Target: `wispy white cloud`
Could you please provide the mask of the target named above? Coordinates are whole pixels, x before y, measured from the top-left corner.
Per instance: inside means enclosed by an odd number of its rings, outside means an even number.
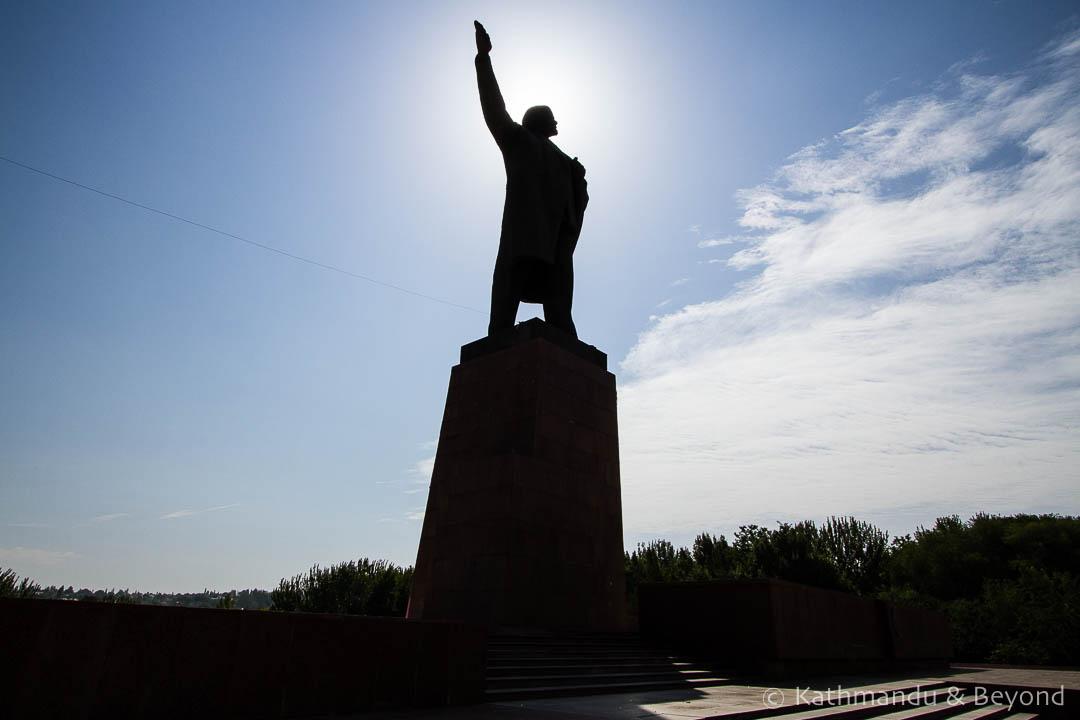
[[[412,487],[402,490],[403,494],[411,496],[427,492],[433,472],[436,456],[432,455],[414,463],[408,470],[408,474],[411,478],[410,483]],[[423,518],[424,507],[410,509],[404,517],[408,520],[418,520]],[[437,441],[421,444],[421,450],[430,451],[437,447]]]
[[[413,477],[415,482],[421,482],[426,485],[430,480],[434,467],[436,456],[432,455],[416,462],[409,470],[409,474]]]
[[[31,522],[15,522],[13,523],[7,523],[8,528],[9,527],[25,528],[32,529],[47,528],[51,527],[50,525],[41,523]]]
[[[739,193],[748,244],[727,261],[733,268],[758,271],[730,295],[661,317],[644,331],[621,366],[632,378],[619,392],[625,519],[630,534],[691,532],[749,522],[855,513],[903,530],[948,512],[1047,510],[1078,511],[1074,478],[1080,455],[1075,433],[1080,417],[1080,55],[1080,37],[1068,38],[1036,64],[1011,75],[976,75],[969,64],[954,69],[931,92],[880,107],[866,121],[794,154],[769,182]]]
[[[703,238],[696,244],[700,248],[707,248],[728,245],[736,243],[745,242],[746,238],[740,235],[736,236],[721,236],[712,231],[705,231],[700,224],[694,224],[687,231]]]
[[[1059,42],[1052,42],[1048,46],[1045,56],[1052,58],[1067,58],[1080,54],[1080,30],[1075,30]]]
[[[112,513],[95,516],[91,518],[91,522],[96,523],[103,523],[131,516],[128,513],[120,512],[118,513]]]
[[[656,305],[656,308],[660,308],[664,307],[668,305],[672,302],[672,298],[669,298],[662,301]]]
[[[677,287],[688,283],[690,279],[689,277],[683,277],[671,282],[669,286]]]
[[[418,508],[414,508],[408,511],[405,515],[405,519],[412,521],[423,521],[425,514],[425,508],[420,507]]]
[[[36,548],[28,548],[20,546],[10,548],[0,547],[0,565],[5,567],[48,566],[60,564],[80,556],[76,553],[71,551],[58,551]]]
[[[229,504],[199,509],[185,509],[179,510],[160,516],[161,520],[183,518],[206,513],[224,510],[240,506],[239,502]]]
[[[725,237],[711,237],[699,242],[697,246],[700,248],[706,248],[715,247],[733,244],[737,242],[741,242],[745,241],[745,238],[741,236],[727,236]]]

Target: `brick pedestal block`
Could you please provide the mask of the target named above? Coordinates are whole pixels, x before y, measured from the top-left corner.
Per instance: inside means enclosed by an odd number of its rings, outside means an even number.
[[[462,362],[453,368],[419,547],[408,614],[409,618],[466,620],[494,628],[524,628],[619,630],[624,626],[624,577],[615,379],[606,369],[606,355],[565,335],[536,319],[498,336],[462,347]]]

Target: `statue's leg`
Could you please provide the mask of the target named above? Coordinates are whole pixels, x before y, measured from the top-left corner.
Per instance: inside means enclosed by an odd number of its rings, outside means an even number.
[[[554,266],[552,267],[548,294],[543,306],[545,321],[565,331],[573,337],[578,338],[571,314],[573,289],[573,277],[572,250],[561,245]]]
[[[520,294],[513,262],[506,260],[500,253],[496,261],[493,277],[490,314],[489,319],[488,335],[495,335],[499,330],[513,328],[515,322],[520,299]]]

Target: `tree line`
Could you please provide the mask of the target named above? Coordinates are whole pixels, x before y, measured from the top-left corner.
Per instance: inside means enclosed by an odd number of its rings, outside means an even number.
[[[741,526],[730,543],[724,536],[698,535],[691,548],[676,548],[664,539],[642,544],[626,556],[627,597],[634,605],[638,588],[642,583],[728,579],[780,579],[942,611],[949,618],[957,660],[1038,665],[1080,665],[1080,518],[1051,515],[1018,515],[1006,517],[978,514],[964,522],[957,516],[940,517],[933,526],[890,540],[886,532],[854,518],[831,518],[819,527],[809,520],[795,524],[780,523],[775,530],[753,525]]]
[[[937,610],[949,617],[957,660],[1042,665],[1080,665],[1080,518],[1051,515],[994,516],[980,513],[963,522],[958,516],[939,517],[934,525],[894,539],[871,524],[851,517],[830,518],[819,526],[812,522],[779,523],[775,530],[755,525],[741,526],[731,539],[702,532],[689,548],[676,548],[665,539],[644,543],[625,555],[627,600],[635,607],[638,589],[643,583],[714,580],[774,578]],[[414,568],[363,558],[283,578],[276,589],[172,594],[40,587],[10,570],[0,569],[0,596],[35,597],[96,601],[392,616],[405,616]]]
[[[70,586],[51,586],[42,588],[24,578],[19,584],[18,592],[12,584],[10,596],[90,602],[209,608],[249,609],[254,610],[267,609],[271,603],[271,591],[256,589],[233,590],[226,592],[205,590],[200,593],[171,593],[131,591],[127,589],[92,590],[85,588],[77,590]],[[6,583],[0,577],[0,597],[5,596]]]

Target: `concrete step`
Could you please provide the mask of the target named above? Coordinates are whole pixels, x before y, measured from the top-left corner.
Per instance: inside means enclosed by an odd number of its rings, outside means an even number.
[[[872,717],[876,720],[933,720],[971,716],[980,720],[993,720],[1003,717],[1008,714],[1008,708],[1003,706],[991,706],[979,705],[974,697],[965,697],[957,702],[949,702],[911,706],[893,711],[867,716]]]
[[[640,682],[606,683],[591,685],[557,685],[542,687],[487,690],[485,700],[491,702],[506,700],[585,696],[615,693],[649,691],[712,686],[728,682],[727,678],[716,677],[704,679]]]
[[[501,645],[505,644],[518,645],[564,643],[584,646],[604,644],[625,644],[634,645],[639,644],[640,638],[634,633],[618,633],[607,635],[577,634],[522,635],[495,635],[489,637],[489,645]]]
[[[581,647],[570,645],[558,645],[542,646],[538,645],[518,647],[505,646],[501,647],[495,647],[488,645],[488,651],[489,657],[513,657],[517,656],[526,657],[565,656],[578,656],[601,657],[636,655],[648,655],[652,653],[638,646],[595,646]]]
[[[955,688],[945,687],[930,693],[925,686],[919,688],[910,688],[908,693],[918,690],[917,700],[911,702],[901,699],[887,701],[862,701],[840,702],[824,706],[812,706],[804,704],[726,714],[709,720],[749,720],[774,718],[778,720],[995,720],[1032,720],[1036,715],[1011,713],[1006,705],[983,705],[972,695],[955,695]]]
[[[635,646],[640,645],[640,637],[635,633],[618,633],[602,634],[580,633],[552,633],[548,634],[524,635],[495,635],[489,637],[489,646],[493,647],[508,646],[540,646],[563,645],[578,647],[603,646]]]
[[[688,662],[672,662],[665,659],[654,659],[645,658],[632,662],[596,663],[516,664],[494,665],[489,664],[487,671],[488,679],[535,674],[548,675],[580,675],[603,674],[626,672],[646,672],[658,669],[673,670],[671,669],[684,670],[703,669],[703,666]]]
[[[861,688],[849,690],[825,704],[806,702],[774,708],[766,708],[737,712],[716,716],[715,720],[753,720],[774,718],[781,720],[860,720],[867,717],[882,720],[933,720],[937,718],[950,718],[969,713],[976,713],[971,717],[989,720],[1001,717],[999,706],[988,708],[975,706],[975,698],[961,687],[939,682],[890,689],[879,694],[868,694]],[[812,691],[805,696],[811,700],[814,696]]]
[[[1011,712],[1007,706],[997,705],[987,705],[980,708],[962,713],[953,717],[951,720],[1005,720],[1009,718],[1014,718],[1015,714]],[[1034,714],[1028,717],[1035,718]]]
[[[560,641],[556,642],[529,642],[523,643],[501,642],[489,642],[488,647],[495,651],[518,651],[522,652],[535,651],[548,651],[554,648],[560,648],[565,649],[572,648],[579,651],[613,651],[630,652],[641,647],[640,643],[623,642],[613,643],[577,643],[570,641]]]
[[[601,673],[578,675],[561,674],[549,675],[534,675],[488,678],[487,689],[547,687],[558,685],[563,686],[595,685],[605,683],[622,683],[635,682],[692,680],[714,678],[716,674],[708,670],[659,670],[640,672]]]
[[[928,704],[909,704],[901,702],[892,702],[880,704],[871,702],[854,702],[821,706],[809,706],[805,704],[780,708],[719,716],[712,720],[745,720],[749,718],[795,720],[936,720],[953,716],[971,709],[970,705]]]
[[[557,665],[567,667],[578,665],[645,665],[651,663],[671,663],[678,662],[677,658],[664,655],[652,655],[645,653],[638,653],[634,655],[605,655],[601,656],[591,655],[502,655],[494,658],[489,654],[487,658],[487,668],[516,666],[523,667],[551,667]]]

